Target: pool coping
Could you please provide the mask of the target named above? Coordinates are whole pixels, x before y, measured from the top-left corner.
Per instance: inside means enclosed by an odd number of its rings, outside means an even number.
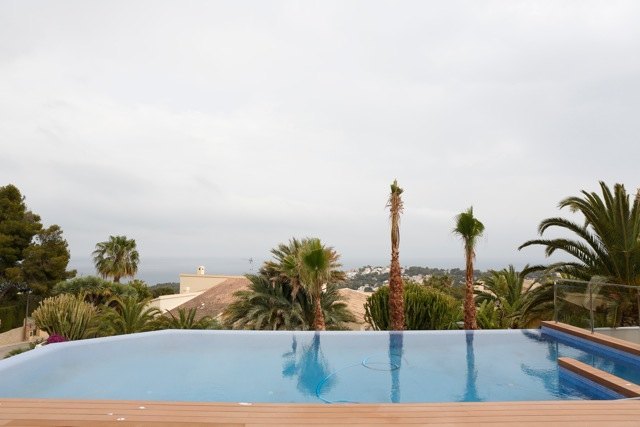
[[[546,327],[558,331],[566,333],[570,335],[590,341],[609,347],[632,354],[636,356],[640,356],[640,345],[627,341],[596,332],[591,332],[581,328],[559,322],[549,321],[543,321],[540,327]]]
[[[596,368],[574,359],[566,357],[558,357],[558,363],[559,367],[565,369],[599,385],[611,390],[627,398],[640,397],[640,386],[611,374]]]

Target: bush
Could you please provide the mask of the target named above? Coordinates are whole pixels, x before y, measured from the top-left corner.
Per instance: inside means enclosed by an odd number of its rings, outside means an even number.
[[[21,326],[21,320],[17,317],[19,317],[18,308],[18,304],[9,306],[0,307],[0,333],[10,330],[19,326]]]
[[[126,298],[132,296],[139,298],[137,288],[126,284],[115,283],[93,276],[86,276],[60,282],[53,287],[51,294],[55,295],[69,294],[77,296],[82,296],[86,302],[99,306],[105,304],[114,297]]]
[[[452,297],[441,291],[433,288],[416,284],[405,284],[404,291],[405,330],[430,330],[453,329],[457,328],[456,322],[461,319],[462,312],[458,302]],[[376,330],[388,330],[390,326],[389,305],[389,286],[383,286],[367,298],[365,305],[365,320]]]
[[[95,306],[84,301],[82,296],[77,296],[66,294],[44,299],[40,305],[32,314],[37,327],[51,335],[57,334],[61,335],[69,340],[76,340],[88,337],[93,330],[97,316],[97,310]]]
[[[46,343],[47,344],[57,343],[64,342],[68,341],[67,338],[61,335],[57,334],[52,334],[47,338]]]
[[[166,295],[170,295],[178,293],[175,289],[169,286],[162,286],[158,287],[150,288],[151,290],[151,295],[153,299]]]

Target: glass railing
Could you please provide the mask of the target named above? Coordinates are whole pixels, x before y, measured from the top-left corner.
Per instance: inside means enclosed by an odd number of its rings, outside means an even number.
[[[593,331],[600,328],[607,329],[636,328],[640,327],[640,286],[633,286],[592,281],[584,281],[564,279],[555,279],[554,284],[554,320]]]

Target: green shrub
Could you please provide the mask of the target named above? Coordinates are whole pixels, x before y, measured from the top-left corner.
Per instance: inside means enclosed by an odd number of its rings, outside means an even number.
[[[97,310],[95,306],[84,301],[83,296],[76,296],[68,294],[64,294],[49,298],[42,301],[40,305],[32,314],[37,327],[51,335],[54,334],[59,334],[70,340],[76,340],[88,337],[93,331],[97,315]]]
[[[18,304],[15,305],[0,307],[0,333],[10,330],[22,325],[22,318],[19,318],[19,314],[18,309],[19,307]]]
[[[106,304],[110,300],[115,297],[125,298],[130,297],[135,297],[139,299],[138,291],[136,287],[125,284],[115,283],[93,276],[84,276],[60,282],[53,287],[51,294],[54,295],[69,294],[77,296],[82,295],[85,301],[97,306]]]
[[[157,298],[161,296],[174,294],[178,293],[180,293],[175,291],[175,289],[169,286],[159,286],[151,288],[150,287],[152,299],[153,298]]]
[[[456,322],[460,320],[462,312],[458,302],[454,298],[439,290],[429,287],[416,284],[405,284],[404,291],[405,330],[430,330],[453,329],[457,328]],[[389,286],[383,286],[367,298],[365,305],[365,320],[376,330],[388,330],[390,326],[389,307]]]
[[[42,340],[38,340],[29,343],[28,346],[24,347],[17,348],[10,351],[4,356],[4,359],[29,351],[33,349],[39,344],[43,341]]]

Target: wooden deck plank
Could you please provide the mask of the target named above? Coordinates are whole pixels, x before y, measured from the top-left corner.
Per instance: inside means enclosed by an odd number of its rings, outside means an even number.
[[[420,425],[538,425],[542,424],[574,426],[640,426],[640,400],[610,401],[570,401],[524,402],[392,404],[343,404],[339,405],[289,404],[254,404],[246,406],[230,403],[199,403],[61,400],[35,399],[0,399],[0,425],[5,426],[39,425],[43,426],[128,425],[151,426],[176,425],[181,426],[196,425],[210,425],[218,427],[247,427],[289,425],[399,425],[413,426]]]

